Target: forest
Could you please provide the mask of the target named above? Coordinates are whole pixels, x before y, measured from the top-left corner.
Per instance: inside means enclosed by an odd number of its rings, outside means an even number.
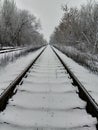
[[[15,4],[14,0],[6,0],[2,1],[4,2],[0,1],[0,48],[4,47],[5,46],[10,46],[14,47],[21,46],[31,46],[36,47],[41,46],[47,43],[43,36],[40,32],[41,27],[40,20],[39,20],[32,14],[31,14],[26,10],[22,10],[17,8],[16,3]]]
[[[83,5],[79,8],[74,7],[70,7],[66,4],[62,6],[63,13],[63,17],[60,20],[59,24],[54,30],[50,38],[49,44],[53,45],[67,55],[80,64],[84,65],[85,66],[91,70],[95,72],[98,72],[98,3],[94,1],[90,0],[87,4]],[[42,46],[47,44],[47,42],[44,38],[43,34],[40,33],[41,27],[40,20],[38,19],[32,14],[29,11],[20,9],[16,6],[16,4],[14,0],[4,0],[3,2],[0,0],[0,48],[9,46],[14,47],[32,46],[33,48]]]
[[[59,24],[55,29],[50,39],[50,44],[61,50],[64,53],[80,64],[84,65],[85,66],[91,70],[95,72],[98,72],[98,3],[93,1],[90,1],[86,3],[88,4],[83,5],[82,4],[80,8],[72,7],[67,7],[69,6],[65,4],[62,8],[63,12],[63,16]]]

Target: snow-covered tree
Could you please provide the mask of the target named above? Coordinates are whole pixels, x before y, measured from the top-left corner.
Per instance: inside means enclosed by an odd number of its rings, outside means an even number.
[[[14,1],[15,0],[4,0],[3,4],[1,5],[0,18],[0,44],[3,46],[20,46],[29,45],[34,43],[35,45],[34,37],[38,39],[40,38],[38,37],[42,38],[41,41],[43,40],[44,43],[44,40],[40,33],[38,33],[38,32],[40,28],[40,24],[39,20],[37,20],[35,16],[31,14],[27,11],[26,10],[22,10],[18,9]],[[39,43],[35,44],[38,45],[36,44],[41,44],[40,40]]]
[[[74,8],[75,7],[68,8],[68,6],[67,5],[63,6],[63,8],[64,14],[58,27],[56,27],[54,32],[51,37],[50,42],[61,45],[72,46],[78,49],[84,48],[84,51],[89,51],[91,53],[97,53],[98,49],[98,4],[92,1],[89,1],[86,5],[82,5],[80,9]],[[85,47],[82,47],[83,46]]]

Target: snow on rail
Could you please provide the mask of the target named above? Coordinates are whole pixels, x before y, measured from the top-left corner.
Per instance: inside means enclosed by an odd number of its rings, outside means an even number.
[[[22,84],[18,85],[17,88],[17,92],[9,102],[6,109],[1,113],[0,114],[0,128],[10,130],[26,130],[24,129],[31,130],[66,130],[64,129],[71,130],[93,130],[91,129],[96,130],[96,126],[95,125],[97,122],[96,118],[90,117],[92,116],[88,114],[85,109],[86,105],[86,102],[82,101],[78,96],[79,95],[75,92],[79,90],[76,88],[72,85],[72,81],[69,76],[69,75],[55,54],[49,46],[46,49],[32,67],[26,75],[27,76],[22,79]]]
[[[97,103],[98,103],[98,75],[95,74],[91,72],[84,67],[80,65],[74,61],[70,58],[68,57],[60,51],[55,48],[54,48],[57,53],[65,63],[75,75],[79,80],[85,87],[86,89]]]
[[[11,62],[6,66],[1,67],[0,70],[0,94],[4,91],[9,84],[19,75],[30,62],[41,52],[43,48],[40,49],[29,54],[25,56],[19,58],[13,62]]]

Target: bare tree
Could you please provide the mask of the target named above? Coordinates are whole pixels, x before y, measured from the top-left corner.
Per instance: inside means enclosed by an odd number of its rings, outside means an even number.
[[[4,46],[18,46],[29,45],[35,43],[35,42],[32,37],[37,37],[37,38],[40,37],[40,40],[43,40],[44,43],[44,41],[43,37],[39,36],[41,35],[40,33],[36,33],[36,36],[35,36],[35,32],[37,32],[39,31],[41,25],[40,24],[39,20],[37,20],[35,16],[31,14],[27,11],[26,10],[22,10],[18,9],[14,1],[15,0],[4,0],[3,4],[1,8],[0,19],[0,43]],[[40,42],[39,43],[40,45]]]
[[[64,14],[58,27],[57,26],[52,36],[50,37],[53,38],[49,41],[55,41],[57,45],[58,44],[63,45],[72,46],[78,49],[81,48],[83,47],[81,46],[85,46],[84,49],[89,52],[95,54],[93,53],[97,53],[98,47],[98,4],[92,1],[89,1],[86,5],[82,5],[80,9],[74,8],[73,7],[69,8],[68,7],[67,5],[63,6],[63,8]]]

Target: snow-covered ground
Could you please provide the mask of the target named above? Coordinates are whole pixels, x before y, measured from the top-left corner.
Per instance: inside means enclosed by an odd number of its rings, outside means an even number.
[[[5,57],[12,59],[13,56],[17,54],[20,54],[20,51],[8,53],[9,54],[0,54],[0,61],[5,63],[1,66],[0,67],[0,94],[3,92],[6,87],[8,87],[9,84],[16,78],[18,74],[20,74],[29,63],[40,53],[43,48],[42,48],[38,50],[28,54],[28,55],[23,56],[18,58],[19,59],[12,61],[14,62],[10,62],[5,65],[6,60]],[[3,59],[4,61],[1,60]]]
[[[85,108],[87,103],[81,100],[76,92],[79,89],[75,88],[72,84],[72,81],[69,76],[65,69],[55,54],[49,46],[46,49],[39,58],[34,65],[28,72],[26,77],[22,79],[23,83],[23,84],[17,86],[17,93],[10,100],[8,104],[6,110],[1,113],[0,114],[0,129],[5,130],[58,130],[96,130],[96,126],[95,125],[97,122],[96,118],[94,118],[86,112]]]
[[[15,58],[23,54],[24,53],[25,53],[30,49],[26,48],[17,48],[12,51],[12,49],[7,51],[6,50],[0,51],[0,66],[0,68],[2,64],[3,66],[3,62],[5,64],[6,63],[15,59],[17,59]],[[2,52],[7,52],[5,53],[1,53]]]
[[[98,103],[98,75],[95,74],[88,70],[84,67],[80,65],[74,61],[70,58],[68,57],[64,54],[55,48],[54,47],[55,50],[61,58],[65,63],[71,70],[76,76],[76,78],[77,76],[79,80],[89,92],[90,94],[97,103]]]
[[[8,63],[9,62],[14,60],[18,57],[16,56],[20,56],[23,52],[27,51],[24,49],[23,50],[19,50],[11,52],[3,53],[0,54],[0,69],[2,66],[6,66]]]

